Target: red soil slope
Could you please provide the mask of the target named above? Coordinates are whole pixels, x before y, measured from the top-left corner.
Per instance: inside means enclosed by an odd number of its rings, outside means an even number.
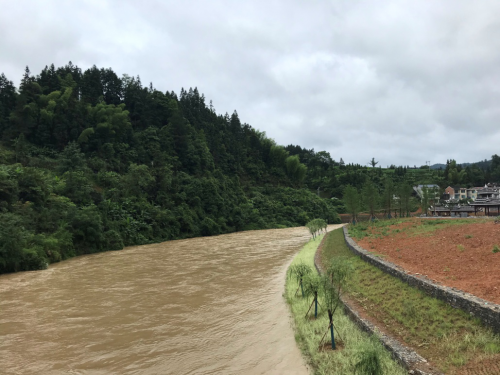
[[[420,220],[416,219],[389,227],[389,233],[398,228],[403,231],[399,233],[392,233],[381,238],[370,238],[366,237],[358,242],[360,246],[372,252],[385,255],[385,259],[401,266],[409,272],[422,274],[447,286],[453,287],[472,294],[489,301],[500,304],[500,252],[496,253],[491,252],[495,245],[500,246],[500,224],[495,224],[491,221],[485,222],[478,222],[441,228],[432,232],[420,231],[414,224],[420,224]]]

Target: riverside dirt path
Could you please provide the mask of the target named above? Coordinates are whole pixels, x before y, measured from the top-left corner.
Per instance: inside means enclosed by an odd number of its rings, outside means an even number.
[[[116,373],[125,374],[307,374],[308,370],[296,345],[286,303],[282,297],[286,266],[310,237],[306,227],[243,232],[219,236],[181,240],[127,248],[120,251],[83,256],[52,265],[47,270],[4,275],[0,276],[0,365],[2,374],[57,374],[61,373],[102,374]]]

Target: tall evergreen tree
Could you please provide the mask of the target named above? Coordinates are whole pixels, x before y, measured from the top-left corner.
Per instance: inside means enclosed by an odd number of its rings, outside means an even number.
[[[123,95],[123,88],[121,80],[111,68],[106,69],[101,69],[100,73],[101,83],[103,91],[103,95],[104,101],[108,104],[118,105],[121,103]]]
[[[358,190],[354,187],[350,185],[347,185],[344,190],[343,200],[347,211],[351,216],[351,222],[356,225],[357,220],[357,216],[361,208],[361,201]]]
[[[59,77],[56,71],[54,64],[51,64],[50,67],[45,66],[45,67],[37,78],[36,80],[41,87],[44,94],[48,94],[54,91],[60,90],[60,86]]]
[[[367,179],[363,187],[362,192],[362,196],[364,204],[368,210],[371,220],[375,220],[376,218],[375,214],[380,202],[379,193],[377,188],[373,182],[369,179]]]
[[[388,177],[387,176],[384,182],[384,187],[382,197],[382,206],[385,211],[386,216],[390,219],[392,216],[393,199],[395,193],[395,189],[394,184],[392,178]]]
[[[94,65],[89,69],[88,69],[83,73],[81,86],[82,94],[82,100],[94,106],[102,99],[103,101],[104,91],[101,79],[101,71]]]
[[[10,114],[14,108],[16,103],[16,93],[15,88],[12,81],[8,80],[3,72],[0,76],[0,135],[7,128]]]

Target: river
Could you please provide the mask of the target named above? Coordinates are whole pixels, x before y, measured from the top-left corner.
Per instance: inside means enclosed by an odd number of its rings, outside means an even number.
[[[295,343],[288,308],[282,296],[287,264],[310,237],[305,227],[275,230],[251,231],[218,236],[172,241],[156,244],[132,247],[119,251],[83,256],[52,265],[47,270],[4,275],[0,276],[0,373],[5,374],[223,374],[308,374],[307,368]]]

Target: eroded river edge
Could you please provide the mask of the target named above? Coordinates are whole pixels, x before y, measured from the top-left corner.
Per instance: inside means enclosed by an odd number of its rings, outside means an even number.
[[[47,270],[5,275],[0,276],[0,366],[5,374],[70,373],[210,374],[263,373],[307,374],[307,369],[295,342],[288,309],[282,296],[286,267],[293,257],[310,238],[307,228],[299,228],[242,232],[212,237],[195,238],[127,248],[123,250],[80,257],[52,265]]]

